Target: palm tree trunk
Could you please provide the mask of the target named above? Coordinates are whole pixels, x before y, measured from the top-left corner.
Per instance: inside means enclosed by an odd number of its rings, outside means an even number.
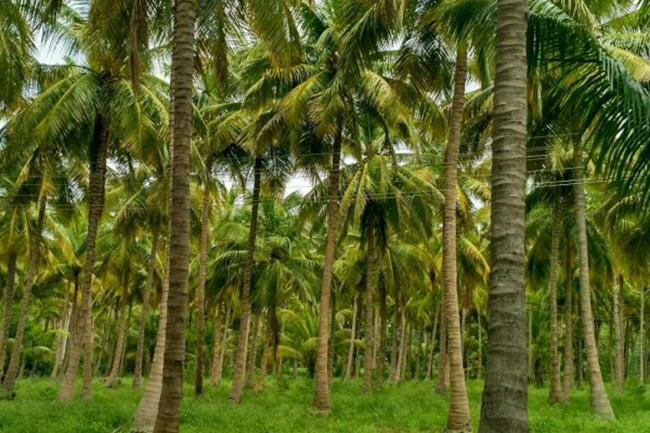
[[[441,306],[442,304],[441,313],[439,347],[438,373],[435,390],[436,394],[444,394],[448,389],[447,376],[448,367],[447,358],[447,340],[446,321],[445,302],[444,289],[442,293]]]
[[[399,352],[398,348],[399,346],[398,332],[399,326],[399,310],[400,312],[399,296],[396,296],[393,317],[393,329],[391,341],[390,369],[389,374],[389,382],[392,384],[396,383],[396,375]]]
[[[626,343],[628,326],[626,326],[625,315],[625,280],[622,274],[619,277],[619,312],[618,316],[619,326],[621,330],[621,337],[619,357],[621,366],[620,370],[621,382],[624,383],[626,375]]]
[[[584,341],[582,337],[581,333],[579,333],[576,343],[577,347],[576,367],[577,371],[577,381],[576,386],[578,390],[582,390],[584,386],[584,379],[583,356],[583,349]]]
[[[31,292],[36,274],[40,255],[39,252],[47,202],[47,196],[42,193],[38,203],[39,208],[38,213],[38,217],[36,229],[31,240],[30,253],[30,260],[28,272],[26,276],[21,303],[15,338],[8,368],[4,379],[3,386],[5,397],[13,398],[15,395],[15,385],[18,372],[23,340],[29,307]]]
[[[575,177],[574,191],[576,223],[578,239],[578,246],[580,294],[580,302],[582,318],[582,336],[585,343],[585,348],[587,357],[588,377],[590,385],[591,403],[596,413],[606,419],[615,419],[613,411],[604,386],[600,367],[592,313],[589,268],[588,243],[586,222],[583,156],[581,138],[574,139]]]
[[[0,335],[0,378],[2,380],[6,355],[6,345],[9,335],[11,323],[11,311],[14,297],[15,277],[17,258],[17,254],[11,250],[8,255],[6,282],[3,293],[3,305],[2,328]]]
[[[379,302],[379,332],[378,353],[376,359],[376,383],[378,387],[382,386],[384,377],[386,344],[386,334],[387,312],[387,296],[385,284],[381,283],[379,285],[379,293],[380,297]]]
[[[431,334],[431,340],[427,362],[427,371],[425,376],[425,380],[430,380],[432,376],[433,370],[433,362],[434,358],[436,337],[438,330],[438,324],[440,316],[440,308],[437,304],[435,311],[434,322]]]
[[[254,179],[249,236],[248,238],[247,255],[244,270],[244,277],[242,290],[240,324],[232,387],[230,392],[229,399],[233,404],[239,404],[241,400],[245,376],[245,371],[247,352],[247,347],[251,312],[250,297],[250,293],[252,282],[252,274],[254,263],[254,257],[256,246],[256,239],[258,224],[259,202],[261,183],[262,160],[258,155],[255,160],[254,169]]]
[[[188,296],[187,292],[189,272],[190,242],[190,155],[193,71],[194,61],[194,26],[196,17],[195,4],[192,0],[177,0],[175,4],[172,52],[172,92],[174,96],[172,109],[174,118],[172,133],[174,150],[172,169],[172,180],[170,212],[171,224],[169,274],[169,291],[167,303],[169,322],[166,327],[166,334],[162,389],[154,430],[155,433],[178,433],[182,393],[186,322]]]
[[[565,367],[564,374],[562,402],[565,404],[569,401],[569,392],[574,387],[574,382],[573,327],[573,320],[572,279],[572,262],[571,239],[567,240],[565,271],[565,289],[565,335],[564,358],[564,363]]]
[[[526,307],[524,268],[525,240],[525,207],[527,119],[528,110],[527,95],[527,0],[497,0],[493,127],[492,196],[490,237],[492,261],[488,307],[488,352],[482,401],[479,433],[528,432],[527,390]]]
[[[645,286],[641,286],[641,306],[639,314],[639,385],[643,386],[645,383],[645,351],[643,347],[643,344],[645,341]]]
[[[265,379],[268,369],[268,364],[270,356],[271,350],[271,321],[269,317],[265,326],[263,333],[263,347],[262,356],[260,362],[260,372],[258,380],[254,390],[261,391],[264,387],[264,383]],[[266,314],[272,314],[270,311]]]
[[[615,392],[620,393],[624,390],[624,371],[623,360],[621,356],[622,336],[622,331],[620,319],[620,304],[619,306],[620,297],[619,278],[615,275],[612,288],[612,313],[613,317],[612,321],[613,325],[614,342],[613,346],[614,358],[614,386]]]
[[[328,203],[328,230],[325,251],[322,284],[321,288],[318,330],[318,341],[315,374],[315,385],[312,403],[313,408],[320,412],[328,412],[330,408],[328,370],[328,323],[330,319],[329,305],[331,293],[331,287],[337,235],[339,211],[339,185],[342,136],[342,126],[340,126],[334,141],[332,151],[332,161],[329,176],[330,187]]]
[[[553,226],[550,265],[549,290],[550,296],[550,309],[549,313],[550,317],[550,346],[551,368],[551,375],[549,399],[550,404],[558,403],[561,399],[562,394],[560,377],[561,375],[561,370],[558,346],[557,294],[557,288],[559,245],[562,225],[560,205],[557,198],[560,192],[556,192],[556,197],[553,210]]]
[[[365,297],[364,340],[364,376],[363,393],[368,394],[372,393],[373,360],[374,314],[374,310],[373,293],[377,284],[377,272],[376,268],[377,260],[377,254],[374,225],[371,221],[367,226],[366,280]]]
[[[406,327],[405,325],[404,337],[402,340],[402,346],[401,351],[402,355],[400,365],[399,376],[399,380],[402,381],[406,379],[406,372],[408,364],[408,360],[411,338],[411,328],[409,323],[405,321]]]
[[[482,350],[483,346],[482,339],[482,324],[481,313],[477,310],[477,317],[478,339],[478,357],[477,378],[482,380],[483,373],[483,369]]]
[[[147,279],[144,287],[142,307],[139,319],[135,366],[133,387],[137,388],[141,388],[143,370],[144,342],[144,337],[149,306],[149,302],[154,279],[159,230],[159,223],[155,221],[152,231],[152,242],[147,272]]]
[[[252,318],[253,325],[251,331],[251,339],[250,352],[247,358],[247,364],[245,372],[245,389],[253,389],[255,382],[256,365],[259,337],[260,319],[257,315],[253,315]]]
[[[332,297],[330,307],[330,328],[329,333],[328,354],[328,383],[331,389],[333,378],[334,371],[335,351],[335,343],[336,317],[336,295],[334,291],[332,291]]]
[[[64,374],[69,363],[71,348],[75,336],[77,332],[78,320],[78,308],[79,304],[78,300],[79,284],[79,278],[78,274],[75,274],[74,279],[74,288],[71,309],[69,325],[68,327],[69,335],[66,339],[66,343],[64,348],[63,363],[58,375],[60,376]]]
[[[106,382],[106,388],[112,388],[116,387],[118,379],[124,342],[127,326],[126,327],[127,321],[125,317],[126,309],[126,300],[123,298],[120,302],[120,307],[117,316],[117,320],[118,326],[117,331],[117,335],[113,357],[112,366]]]
[[[398,383],[403,379],[403,375],[404,367],[406,360],[406,351],[408,336],[408,332],[407,328],[405,308],[403,307],[400,313],[400,322],[399,345],[397,361],[395,373],[394,382],[392,383]]]
[[[197,311],[198,320],[197,329],[197,349],[196,360],[195,383],[195,395],[199,395],[203,394],[204,345],[205,335],[205,287],[207,268],[207,254],[209,238],[209,224],[211,199],[210,198],[209,179],[212,164],[210,160],[206,164],[207,177],[204,191],[200,238],[199,241],[199,267],[198,282],[196,291]]]
[[[445,292],[445,307],[447,320],[448,352],[448,359],[450,371],[450,398],[447,422],[447,432],[462,432],[470,430],[470,413],[464,374],[461,329],[458,307],[457,286],[456,251],[457,171],[458,157],[461,135],[461,127],[465,94],[465,84],[467,77],[467,46],[461,42],[458,46],[457,51],[456,68],[454,78],[454,91],[451,110],[449,139],[446,150],[445,163],[445,187],[444,194],[445,198],[443,214],[443,288]]]
[[[82,392],[84,399],[89,401],[92,397],[90,383],[92,372],[92,360],[88,353],[92,351],[92,323],[91,318],[93,269],[95,262],[95,255],[97,232],[104,205],[105,179],[108,141],[108,128],[107,121],[101,115],[97,115],[95,123],[93,151],[94,155],[90,169],[88,199],[89,204],[86,246],[86,259],[84,269],[84,276],[81,294],[81,300],[77,320],[77,328],[74,336],[70,353],[70,357],[59,394],[59,399],[63,401],[71,401],[74,397],[75,383],[77,376],[82,348],[86,347],[84,362]]]
[[[222,341],[224,324],[223,311],[223,305],[221,302],[217,308],[215,320],[214,333],[214,343],[212,361],[212,366],[210,380],[210,384],[213,386],[217,386],[220,379],[220,362],[221,346],[226,341]]]
[[[355,343],[357,323],[358,302],[359,296],[358,294],[355,294],[353,300],[353,306],[352,321],[350,335],[349,345],[344,382],[346,382],[350,379],[352,375],[352,371],[354,356]]]
[[[66,341],[66,338],[63,334],[56,337],[56,349],[54,361],[55,361],[50,377],[52,379],[56,378],[62,362],[64,358],[64,353]],[[65,297],[62,316],[60,322],[60,329],[67,331],[70,322],[71,308],[69,300],[70,296],[70,282],[68,281]]]

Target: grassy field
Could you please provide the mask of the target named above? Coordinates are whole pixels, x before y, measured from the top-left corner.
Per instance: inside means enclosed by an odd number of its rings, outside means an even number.
[[[407,382],[395,387],[387,387],[372,397],[361,396],[359,383],[345,384],[334,382],[332,396],[333,411],[329,417],[316,415],[310,410],[311,396],[311,382],[299,379],[280,382],[269,381],[265,392],[246,395],[240,407],[232,407],[226,402],[228,387],[226,383],[218,389],[208,389],[205,395],[198,399],[193,397],[191,388],[187,386],[182,415],[182,433],[293,433],[342,432],[367,433],[440,432],[445,425],[446,398],[434,395],[431,382]],[[18,383],[18,396],[14,402],[0,401],[0,432],[25,433],[104,433],[128,431],[130,419],[139,399],[139,393],[132,390],[130,383],[113,390],[105,389],[101,382],[95,383],[93,403],[60,403],[55,401],[57,387],[47,379],[36,380],[28,379]],[[574,391],[568,407],[550,407],[547,403],[547,390],[530,388],[530,423],[532,433],[614,433],[650,433],[650,398],[632,390],[621,396],[613,396],[613,405],[618,418],[618,423],[604,422],[594,418],[590,412],[587,391]],[[479,413],[481,382],[470,382],[469,386],[473,423],[476,427]]]

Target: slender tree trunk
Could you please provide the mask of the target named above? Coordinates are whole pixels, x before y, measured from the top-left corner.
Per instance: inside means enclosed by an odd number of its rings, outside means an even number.
[[[330,329],[329,333],[328,354],[328,383],[331,389],[334,373],[335,351],[335,341],[336,319],[336,295],[333,290],[332,293],[330,308]]]
[[[220,361],[221,347],[225,342],[223,339],[224,317],[223,305],[221,302],[217,308],[215,320],[214,333],[214,343],[212,361],[212,366],[210,378],[210,385],[217,386],[220,380]]]
[[[64,353],[66,341],[66,338],[63,334],[56,337],[56,350],[54,359],[55,363],[52,370],[50,378],[54,380],[57,376],[64,358]],[[68,329],[70,321],[71,309],[69,300],[70,296],[70,283],[69,281],[66,290],[63,311],[60,322],[60,329],[62,329],[65,333]]]
[[[558,201],[558,196],[559,192],[556,191],[556,195],[553,212],[553,226],[551,252],[550,275],[549,279],[550,307],[550,346],[551,368],[551,375],[549,399],[550,404],[557,404],[561,399],[562,392],[561,387],[561,368],[558,347],[558,331],[557,308],[557,287],[559,246],[562,226],[561,211]]]
[[[612,324],[613,322],[614,345],[613,349],[614,355],[614,388],[616,393],[622,393],[624,386],[624,368],[621,348],[623,343],[622,338],[622,331],[620,317],[620,307],[619,303],[620,299],[619,277],[615,275],[612,288],[612,303],[613,309],[612,313],[613,317]]]
[[[119,312],[116,317],[118,325],[117,331],[117,335],[113,357],[112,367],[106,382],[106,387],[113,388],[117,385],[122,354],[127,326],[127,322],[125,317],[126,309],[126,300],[123,298],[120,302]]]
[[[591,403],[596,413],[606,419],[616,419],[604,386],[600,367],[592,313],[589,268],[588,243],[586,222],[583,155],[581,138],[574,139],[575,177],[574,191],[576,223],[578,239],[578,246],[580,294],[580,302],[582,318],[582,335],[587,357],[588,377],[590,385]]]
[[[149,307],[149,302],[154,279],[157,254],[157,250],[159,231],[159,223],[155,221],[152,231],[152,242],[147,272],[147,279],[144,287],[142,307],[139,319],[135,366],[133,386],[140,389],[142,383],[143,367],[144,343],[145,331]]]
[[[433,370],[433,363],[435,351],[435,347],[436,337],[438,330],[438,324],[440,316],[440,307],[436,305],[434,323],[431,334],[431,345],[429,349],[427,364],[427,370],[425,380],[430,380],[432,376]]]
[[[479,433],[524,433],[528,431],[527,389],[526,306],[524,271],[525,237],[525,206],[527,119],[528,110],[527,95],[527,0],[497,0],[493,128],[492,195],[491,218],[491,270],[488,309],[488,352],[482,401]]]
[[[483,346],[482,339],[482,324],[481,313],[477,309],[477,316],[478,338],[478,359],[477,378],[480,379],[483,377],[483,369],[482,350]]]
[[[379,332],[378,353],[376,359],[376,383],[378,387],[382,386],[384,377],[386,345],[386,334],[387,312],[387,297],[386,288],[384,284],[380,282],[379,287],[379,293],[380,297],[379,302]]]
[[[109,135],[107,121],[101,115],[97,115],[95,121],[93,152],[94,156],[90,166],[88,200],[89,204],[86,246],[86,257],[80,307],[78,313],[76,333],[73,338],[69,361],[59,393],[59,399],[63,401],[69,401],[74,398],[75,384],[79,366],[79,360],[83,348],[86,347],[84,360],[82,392],[84,400],[88,400],[92,398],[90,383],[92,376],[92,360],[88,353],[92,353],[92,289],[93,269],[95,262],[95,254],[97,233],[104,206],[105,181],[108,139]]]
[[[576,358],[577,370],[577,382],[576,386],[578,390],[582,390],[584,386],[584,379],[583,356],[583,340],[580,332],[576,343],[578,347],[578,353]]]
[[[257,315],[253,315],[252,318],[253,325],[251,331],[251,341],[250,352],[247,359],[247,363],[245,375],[245,385],[246,389],[253,389],[255,382],[256,365],[259,337],[260,319]]]
[[[250,227],[248,241],[246,261],[244,271],[244,278],[241,299],[241,306],[240,325],[232,386],[229,399],[234,404],[239,404],[241,400],[245,376],[245,371],[247,351],[247,346],[250,322],[251,309],[250,300],[250,292],[252,284],[252,273],[254,265],[254,257],[256,246],[256,239],[258,223],[259,203],[261,184],[261,180],[262,160],[258,155],[255,160],[254,169],[254,181],[251,211]]]
[[[166,328],[166,338],[163,373],[163,382],[158,411],[154,429],[154,433],[176,433],[179,429],[179,420],[182,397],[183,372],[187,307],[190,247],[190,160],[192,97],[194,54],[195,1],[187,0],[177,0],[175,4],[172,52],[172,91],[174,98],[172,109],[174,114],[173,141],[174,146],[170,214],[171,222],[169,275],[168,314],[169,322]]]
[[[11,313],[14,297],[15,277],[17,258],[17,254],[11,250],[8,255],[6,282],[3,293],[3,305],[2,328],[0,335],[0,378],[2,380],[6,356],[6,345],[9,335],[11,323]]]
[[[266,322],[265,328],[263,332],[263,346],[262,355],[260,363],[260,372],[258,380],[255,389],[260,392],[264,387],[265,376],[266,376],[268,369],[268,364],[270,356],[271,348],[271,324],[270,317]],[[266,314],[271,314],[271,311]]]
[[[456,242],[457,231],[456,227],[457,195],[457,172],[459,148],[460,144],[465,94],[465,85],[467,78],[467,45],[462,41],[457,47],[456,68],[454,76],[454,89],[450,119],[450,129],[445,158],[445,176],[443,222],[443,286],[445,293],[445,304],[447,328],[448,359],[450,372],[450,397],[446,431],[451,432],[465,432],[471,430],[470,413],[463,366],[462,340],[457,295]]]
[[[411,340],[411,329],[410,324],[406,321],[406,326],[404,334],[404,337],[402,341],[402,347],[401,351],[402,355],[401,359],[399,375],[399,380],[402,381],[406,379],[406,371],[408,364],[408,359]]]
[[[408,332],[406,320],[405,308],[402,308],[400,316],[400,332],[399,347],[395,377],[394,383],[400,382],[403,378],[403,374],[404,368],[406,361],[406,355],[408,336]]]
[[[205,332],[205,286],[207,270],[207,254],[209,238],[209,225],[211,198],[210,197],[209,181],[212,165],[210,161],[206,165],[207,177],[204,189],[201,229],[199,244],[199,272],[196,293],[198,323],[197,326],[197,349],[196,360],[195,383],[195,395],[199,395],[203,394],[203,383]]]
[[[69,335],[66,340],[64,351],[62,368],[60,370],[58,374],[60,376],[64,374],[69,364],[70,353],[73,340],[77,332],[78,320],[78,306],[79,278],[78,274],[75,274],[74,281],[74,290],[71,308],[69,327]]]
[[[365,303],[364,334],[364,378],[363,391],[366,395],[372,393],[373,359],[372,349],[374,345],[373,341],[374,333],[374,311],[373,292],[377,284],[377,273],[376,266],[377,262],[375,233],[373,223],[369,222],[367,229],[367,245]]]
[[[357,315],[358,309],[359,295],[355,293],[353,300],[353,306],[352,321],[349,345],[348,355],[346,365],[346,370],[344,378],[344,382],[348,381],[352,375],[353,361],[354,357],[355,345],[357,322]]]
[[[443,289],[441,304],[442,305],[441,312],[439,347],[438,374],[435,390],[436,394],[443,394],[447,392],[448,388],[448,384],[446,378],[448,377],[447,370],[448,372],[447,357],[447,342],[446,319],[444,293]]]
[[[321,288],[318,330],[318,341],[315,374],[315,384],[312,405],[316,411],[325,413],[329,411],[330,407],[328,374],[328,322],[330,318],[329,307],[333,269],[335,256],[339,211],[339,185],[342,136],[342,125],[339,129],[333,143],[332,154],[332,161],[329,176],[330,187],[328,203],[328,230],[325,251],[322,284]]]
[[[619,348],[620,352],[619,357],[621,365],[620,373],[621,377],[623,384],[626,376],[626,351],[627,329],[625,317],[625,280],[622,274],[619,277],[619,312],[618,316],[619,326],[621,330],[622,336],[622,340]]]
[[[13,398],[15,395],[15,385],[18,373],[20,359],[31,294],[32,289],[37,270],[40,255],[39,251],[47,203],[47,196],[42,193],[38,203],[39,207],[37,225],[36,229],[31,240],[30,253],[30,261],[22,297],[14,344],[11,354],[9,365],[3,383],[3,390],[6,397]]]
[[[574,380],[573,329],[573,319],[572,280],[572,259],[571,240],[567,239],[567,244],[565,268],[565,317],[565,335],[564,358],[565,369],[564,374],[562,402],[565,404],[569,401],[569,393],[574,385]]]
[[[643,345],[645,341],[645,286],[641,286],[641,306],[639,314],[639,383],[641,386],[645,385],[645,351]]]
[[[99,356],[96,357],[95,362],[93,369],[93,372],[95,375],[99,373],[99,371],[103,358],[104,358],[105,348],[108,342],[110,329],[109,320],[111,316],[109,311],[107,315],[107,319],[106,322],[100,343],[100,351]]]
[[[396,383],[396,376],[399,353],[398,346],[399,348],[399,340],[398,336],[400,323],[399,321],[400,315],[400,311],[399,296],[396,296],[395,303],[393,318],[393,330],[391,342],[391,356],[390,361],[389,382],[392,384]]]

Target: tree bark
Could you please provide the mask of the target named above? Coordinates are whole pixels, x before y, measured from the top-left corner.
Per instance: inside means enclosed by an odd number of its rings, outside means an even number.
[[[172,110],[174,114],[173,141],[174,146],[170,214],[171,221],[169,274],[168,315],[169,322],[166,327],[166,339],[163,372],[163,382],[158,411],[154,429],[154,433],[176,433],[179,429],[180,408],[182,399],[183,369],[185,350],[186,317],[187,313],[190,246],[190,161],[192,98],[194,55],[194,26],[196,17],[195,4],[192,0],[177,0],[175,4],[173,31],[172,56],[172,92],[174,96]]]
[[[378,353],[376,359],[376,383],[378,387],[382,386],[384,377],[386,345],[386,334],[387,312],[387,297],[386,288],[384,284],[380,282],[379,287],[379,293],[380,297],[379,302],[379,332]]]
[[[141,388],[143,370],[144,340],[146,324],[148,314],[150,295],[154,280],[159,230],[159,223],[155,221],[152,231],[152,242],[147,272],[147,279],[144,287],[142,307],[139,319],[138,330],[138,335],[133,386],[136,388]]]
[[[245,385],[246,389],[253,389],[255,384],[255,379],[257,355],[259,338],[260,319],[257,315],[253,315],[252,318],[253,325],[251,331],[251,339],[250,352],[247,359],[247,363],[245,375]]]
[[[344,378],[344,382],[348,381],[352,376],[352,372],[354,356],[357,321],[357,316],[359,299],[359,295],[355,293],[353,300],[353,308],[351,330],[349,344],[348,355],[346,365],[346,370]]]
[[[582,337],[584,342],[587,357],[588,377],[590,385],[591,404],[597,414],[606,419],[616,419],[604,386],[600,367],[592,313],[589,268],[588,243],[587,235],[585,201],[584,178],[584,167],[581,138],[574,139],[575,179],[574,191],[576,223],[578,240],[577,244],[579,264],[580,301],[582,320]]]
[[[226,341],[222,339],[223,335],[223,329],[225,325],[224,318],[223,304],[221,303],[217,306],[214,328],[214,343],[212,361],[212,366],[210,378],[210,385],[215,386],[219,384],[221,374],[220,367],[220,357],[222,346]]]
[[[264,387],[264,383],[265,379],[268,369],[268,364],[270,356],[271,348],[271,334],[272,336],[270,321],[270,317],[266,322],[265,328],[263,332],[263,347],[262,356],[260,362],[260,371],[259,378],[255,387],[255,391],[261,391]],[[266,314],[272,314],[270,311]]]
[[[41,194],[38,203],[38,213],[36,230],[31,240],[29,268],[25,280],[15,338],[8,368],[3,383],[3,390],[6,397],[13,398],[15,395],[15,385],[18,373],[24,335],[29,307],[31,292],[36,274],[40,256],[39,252],[47,203],[47,195]]]
[[[342,136],[342,125],[339,129],[334,139],[332,151],[332,161],[329,176],[330,188],[328,202],[328,230],[325,251],[318,323],[318,344],[315,373],[315,384],[312,405],[315,410],[322,413],[328,413],[330,408],[328,372],[328,340],[330,312],[330,302],[333,267],[335,256],[339,214],[339,185]]]
[[[14,299],[15,283],[15,276],[17,259],[17,255],[14,251],[10,251],[8,255],[6,282],[3,293],[3,305],[2,328],[0,335],[0,380],[3,376],[6,355],[6,345],[9,335],[11,323],[11,311]]]
[[[204,347],[205,333],[205,288],[207,269],[207,254],[209,238],[209,225],[211,198],[210,196],[209,181],[211,170],[211,162],[206,162],[207,176],[204,188],[203,205],[202,211],[201,230],[199,242],[199,270],[196,294],[198,324],[197,325],[197,349],[196,360],[195,383],[195,396],[203,394]]]
[[[74,398],[75,384],[79,366],[79,360],[83,348],[86,347],[84,359],[82,392],[84,400],[91,400],[92,358],[87,354],[92,353],[92,289],[93,269],[95,262],[96,243],[97,233],[104,206],[105,182],[108,140],[109,133],[106,119],[98,114],[95,119],[94,140],[89,178],[88,200],[89,204],[86,246],[86,257],[81,298],[77,321],[77,328],[73,339],[69,360],[59,393],[59,399],[63,401],[69,401]]]
[[[640,315],[639,338],[639,382],[641,387],[643,387],[645,383],[645,349],[644,351],[645,333],[644,319],[645,309],[645,288],[642,284],[640,291]]]
[[[438,325],[440,314],[440,307],[436,306],[435,312],[434,323],[431,334],[431,341],[427,361],[427,371],[425,376],[425,380],[430,380],[432,376],[433,372],[433,363],[435,351],[435,347],[436,337],[438,330]]]
[[[125,317],[126,301],[124,298],[120,302],[120,307],[117,316],[117,320],[118,326],[117,331],[117,335],[113,357],[112,367],[106,382],[106,388],[113,388],[117,385],[125,337],[127,326],[127,321]]]
[[[565,365],[564,373],[562,402],[565,404],[569,401],[569,392],[574,387],[574,382],[573,327],[573,320],[572,279],[572,258],[571,241],[569,238],[567,242],[565,268],[565,288],[565,315],[564,313],[565,326],[564,366]]]
[[[374,227],[371,221],[366,228],[367,232],[366,278],[365,297],[364,339],[364,377],[363,390],[364,394],[368,394],[372,393],[373,366],[374,326],[374,311],[373,292],[377,284],[377,273],[376,264],[377,264],[375,232]]]
[[[527,389],[526,308],[524,269],[525,241],[525,204],[527,120],[528,109],[527,92],[527,0],[497,0],[493,126],[492,195],[490,239],[492,260],[488,308],[488,353],[482,402],[479,433],[523,433],[528,431]]]
[[[614,345],[613,349],[614,355],[614,388],[616,393],[622,393],[624,386],[624,371],[623,360],[621,356],[622,338],[622,332],[620,318],[620,307],[619,303],[620,299],[619,277],[615,275],[612,288],[612,303],[613,309],[612,313],[613,317],[612,324],[613,322]]]
[[[447,381],[448,374],[447,361],[447,342],[446,319],[444,294],[444,290],[443,290],[441,302],[442,307],[441,310],[439,348],[438,369],[438,373],[435,390],[436,394],[445,394],[449,388]]]
[[[557,308],[557,287],[559,246],[562,226],[561,211],[558,201],[558,196],[559,192],[556,191],[556,196],[553,208],[553,224],[551,248],[549,285],[550,301],[550,309],[549,313],[550,317],[550,347],[551,369],[551,375],[549,399],[550,404],[557,404],[561,399],[562,392],[561,387],[561,370],[559,353],[558,348],[558,331]]]
[[[245,371],[247,352],[247,346],[250,323],[251,310],[250,299],[250,292],[252,285],[252,275],[254,264],[254,257],[256,246],[256,240],[258,224],[259,202],[261,183],[262,160],[258,155],[255,160],[254,169],[254,180],[252,201],[251,208],[251,216],[246,261],[244,271],[244,278],[242,290],[240,324],[232,387],[230,392],[229,399],[233,404],[239,404],[241,400],[245,376]]]
[[[454,77],[454,90],[451,109],[449,137],[445,157],[445,164],[443,224],[443,287],[445,294],[445,305],[447,329],[448,358],[450,373],[450,395],[449,408],[446,428],[448,432],[465,432],[471,430],[470,414],[463,365],[462,341],[457,292],[456,243],[457,231],[456,227],[457,195],[457,177],[458,163],[465,95],[465,85],[467,78],[467,45],[461,41],[457,46],[456,67]]]
[[[334,373],[335,351],[335,341],[336,319],[336,294],[333,290],[332,292],[330,308],[330,328],[329,332],[328,355],[328,383],[331,389],[333,378]]]

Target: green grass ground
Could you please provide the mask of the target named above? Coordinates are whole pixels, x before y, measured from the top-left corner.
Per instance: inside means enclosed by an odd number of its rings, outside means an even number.
[[[360,383],[344,384],[335,381],[332,394],[332,413],[328,416],[318,416],[310,410],[312,384],[306,378],[283,382],[269,382],[266,391],[246,395],[240,407],[232,407],[226,401],[228,389],[226,384],[218,389],[208,389],[205,395],[198,399],[193,397],[191,388],[187,386],[182,415],[182,433],[321,433],[328,432],[347,433],[382,433],[441,432],[444,426],[447,403],[446,398],[434,395],[432,382],[407,382],[395,387],[387,387],[371,397],[361,396]],[[55,402],[57,387],[46,379],[29,379],[18,382],[18,397],[12,402],[0,401],[0,432],[23,433],[103,433],[126,431],[139,398],[139,393],[132,390],[130,383],[113,390],[105,389],[101,382],[94,383],[94,401],[88,404],[80,402],[68,403]],[[530,388],[530,424],[532,433],[614,433],[650,433],[650,399],[634,389],[612,399],[618,419],[617,424],[597,420],[590,411],[587,391],[574,391],[569,406],[548,407],[547,390]],[[478,421],[481,383],[469,382],[469,389],[474,428]]]

